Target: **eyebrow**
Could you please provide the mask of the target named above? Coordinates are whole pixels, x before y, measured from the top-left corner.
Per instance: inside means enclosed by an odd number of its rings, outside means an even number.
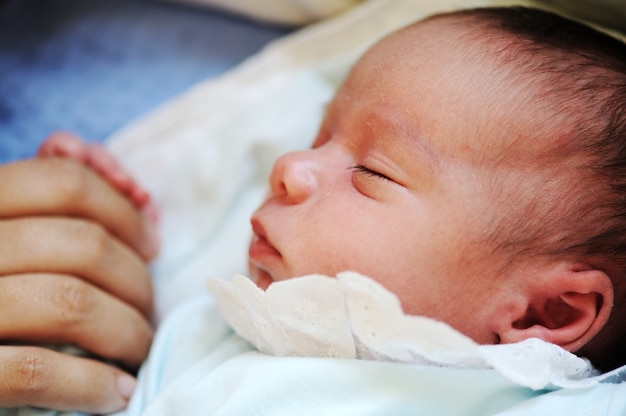
[[[404,149],[410,149],[408,156],[411,159],[417,158],[425,164],[419,166],[425,166],[433,173],[441,168],[441,162],[440,151],[437,151],[428,140],[433,140],[428,134],[421,130],[416,131],[416,127],[408,125],[407,121],[401,117],[392,114],[388,111],[378,109],[372,113],[372,120],[378,125],[385,126],[393,132],[393,139],[400,142],[400,146]],[[390,137],[380,137],[375,134],[374,139],[377,145],[381,142],[380,144],[384,146],[388,146]]]

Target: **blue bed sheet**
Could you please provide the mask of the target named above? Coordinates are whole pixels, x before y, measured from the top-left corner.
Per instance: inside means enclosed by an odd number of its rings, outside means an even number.
[[[270,41],[289,32],[287,28],[269,26],[220,12],[144,0],[0,0],[0,163],[31,156],[46,135],[57,129],[74,131],[89,140],[101,141],[121,126],[180,93],[199,81],[222,73],[257,51]]]

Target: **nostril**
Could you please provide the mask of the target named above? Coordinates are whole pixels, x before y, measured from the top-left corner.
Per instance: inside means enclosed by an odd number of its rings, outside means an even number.
[[[275,162],[272,168],[269,179],[270,179],[270,190],[274,196],[280,196],[286,193],[286,188],[283,182],[284,171],[284,167],[283,156]]]

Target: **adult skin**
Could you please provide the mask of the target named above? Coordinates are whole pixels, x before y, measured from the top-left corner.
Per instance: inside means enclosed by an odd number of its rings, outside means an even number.
[[[69,158],[40,158],[0,165],[0,306],[0,407],[36,406],[61,410],[76,410],[93,413],[108,413],[124,408],[135,384],[135,379],[120,367],[132,372],[146,357],[153,333],[149,318],[152,307],[152,290],[147,262],[156,255],[158,248],[153,226],[128,198],[118,192],[89,168]],[[79,357],[43,347],[51,344],[72,344],[90,353],[90,357]]]

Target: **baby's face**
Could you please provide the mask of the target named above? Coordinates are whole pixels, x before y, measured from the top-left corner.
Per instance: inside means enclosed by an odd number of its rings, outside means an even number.
[[[481,115],[490,103],[486,97],[487,81],[481,76],[487,69],[482,60],[464,56],[462,44],[457,47],[433,23],[420,28],[410,54],[401,42],[389,42],[373,50],[359,63],[330,104],[319,134],[312,149],[290,153],[280,158],[272,169],[270,195],[252,217],[254,237],[249,250],[251,277],[263,289],[273,282],[312,273],[332,275],[345,270],[354,270],[370,276],[398,296],[406,313],[429,316],[447,322],[481,343],[496,342],[491,329],[481,326],[481,314],[489,312],[489,301],[500,289],[484,260],[491,249],[480,244],[485,224],[492,214],[484,171],[474,167],[477,152],[488,153],[499,147],[477,139]]]

